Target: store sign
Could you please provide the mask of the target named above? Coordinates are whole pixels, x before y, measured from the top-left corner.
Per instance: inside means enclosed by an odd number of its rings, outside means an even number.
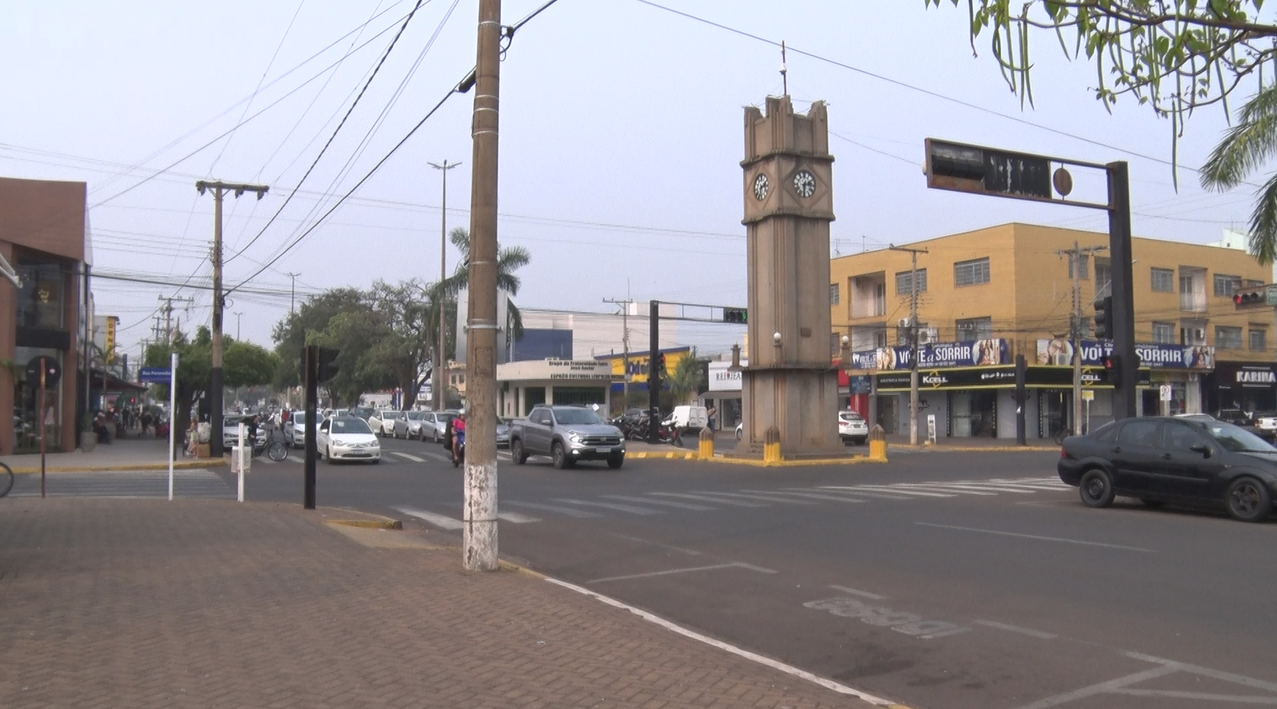
[[[999,337],[979,340],[921,345],[919,349],[918,368],[951,367],[994,366],[1010,363],[1009,342]],[[852,353],[853,369],[906,370],[911,369],[911,347],[906,345]]]
[[[710,362],[708,366],[708,383],[707,390],[712,391],[742,391],[742,371],[730,371],[731,362],[721,361],[723,362]],[[747,366],[747,360],[741,359],[741,367]]]
[[[1248,389],[1270,389],[1277,385],[1277,373],[1269,365],[1240,365],[1230,378],[1235,386]]]
[[[992,389],[1013,389],[1015,385],[1015,365],[988,368],[958,368],[927,370],[919,369],[919,390]],[[1073,371],[1072,367],[1050,366],[1029,366],[1026,372],[1026,388],[1069,389],[1073,384]],[[908,372],[892,372],[874,376],[878,392],[910,391],[910,376]],[[1101,367],[1084,367],[1082,371],[1082,386],[1089,388],[1111,388],[1106,371]],[[1137,386],[1147,386],[1150,382],[1150,370],[1141,368],[1138,373]]]
[[[1140,366],[1158,369],[1182,369],[1209,370],[1215,368],[1215,348],[1208,346],[1188,346],[1165,344],[1136,344],[1135,348],[1140,360]],[[1072,365],[1073,347],[1069,340],[1062,338],[1037,340],[1037,350],[1036,363],[1042,365]],[[1113,353],[1113,343],[1109,341],[1083,340],[1081,344],[1082,360],[1084,365],[1101,366],[1104,357]]]

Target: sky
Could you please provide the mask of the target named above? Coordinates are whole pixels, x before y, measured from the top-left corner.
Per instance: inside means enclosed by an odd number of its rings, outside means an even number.
[[[925,9],[922,0],[559,0],[517,30],[501,64],[499,242],[531,251],[516,302],[524,307],[609,313],[608,298],[743,306],[747,299],[742,174],[744,108],[783,92],[779,43],[785,41],[788,92],[801,113],[816,99],[829,104],[835,214],[830,255],[845,255],[1013,221],[1107,231],[1105,212],[929,190],[922,172],[924,138],[931,137],[1093,162],[1130,161],[1134,235],[1196,243],[1218,241],[1224,228],[1245,228],[1254,189],[1204,193],[1194,174],[1228,125],[1222,108],[1205,108],[1189,118],[1178,147],[1178,191],[1174,185],[1171,123],[1127,98],[1108,111],[1093,98],[1094,65],[1067,61],[1052,35],[1035,36],[1032,107],[1008,90],[983,39],[969,41],[966,6]],[[120,317],[119,346],[135,357],[165,297],[190,298],[173,304],[184,330],[210,322],[213,198],[196,192],[197,179],[268,185],[266,197],[226,198],[226,333],[272,348],[271,330],[297,301],[326,289],[440,277],[441,172],[428,163],[461,162],[448,172],[447,227],[469,226],[472,94],[450,93],[474,65],[478,0],[425,0],[404,25],[417,0],[223,0],[215,5],[136,0],[108,3],[67,1],[9,4],[0,31],[0,176],[87,182],[97,314]],[[709,354],[742,340],[740,327],[680,322],[678,335]],[[546,0],[504,0],[502,23],[512,25],[541,7]],[[449,245],[446,266],[450,272],[461,256]],[[1082,191],[1096,183],[1074,173]]]

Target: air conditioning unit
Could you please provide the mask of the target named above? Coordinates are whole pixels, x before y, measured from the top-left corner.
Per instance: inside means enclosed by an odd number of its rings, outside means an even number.
[[[938,329],[934,328],[923,328],[918,331],[918,340],[919,344],[932,344],[938,341]]]

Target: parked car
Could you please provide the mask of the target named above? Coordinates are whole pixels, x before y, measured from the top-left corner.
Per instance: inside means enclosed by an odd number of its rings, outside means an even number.
[[[838,413],[838,425],[840,438],[845,443],[849,442],[858,445],[863,445],[867,440],[869,432],[867,423],[859,413],[854,411],[843,411]]]
[[[578,406],[559,406],[541,405],[533,408],[526,419],[512,424],[510,436],[511,456],[515,464],[523,465],[531,455],[549,456],[556,468],[562,469],[583,460],[605,460],[610,468],[615,469],[622,467],[625,455],[625,442],[621,431],[616,427],[606,423],[591,409]]]
[[[508,448],[510,444],[510,435],[511,427],[510,423],[498,417],[496,420],[496,444],[498,448]]]
[[[405,411],[399,413],[395,420],[392,437],[397,439],[402,437],[406,439],[421,438],[422,434],[423,423],[428,412],[418,411]]]
[[[1272,443],[1277,437],[1277,412],[1271,411],[1261,411],[1255,413],[1253,417],[1254,423],[1254,432],[1261,437]]]
[[[1218,411],[1215,417],[1218,420],[1241,426],[1248,426],[1252,424],[1252,417],[1246,412],[1240,409],[1234,408],[1226,408]]]
[[[389,409],[374,410],[366,420],[375,435],[383,436],[393,434],[394,422],[399,412]]]
[[[247,416],[240,414],[224,414],[223,419],[223,447],[227,450],[229,450],[238,444],[238,426],[241,421],[246,422]]]
[[[735,429],[735,437],[738,442],[743,438],[743,421],[738,423]]]
[[[427,418],[423,424],[422,431],[422,440],[424,441],[426,436],[431,436],[433,441],[441,444],[445,443],[448,425],[455,419],[459,412],[450,410],[441,412],[429,412]]]
[[[326,418],[320,425],[316,435],[316,447],[319,455],[331,464],[339,460],[362,460],[378,463],[381,457],[380,443],[366,422],[357,416],[343,416]]]
[[[682,429],[694,429],[698,430],[708,425],[707,408],[703,406],[687,405],[680,405],[674,407],[670,415],[662,422],[666,425]]]
[[[1246,429],[1220,421],[1211,422],[1182,417],[1149,417],[1124,419],[1106,425],[1086,435],[1066,438],[1056,470],[1064,483],[1079,487],[1080,500],[1089,507],[1107,507],[1117,495],[1136,497],[1152,508],[1168,503],[1202,503],[1224,507],[1231,516],[1242,521],[1261,521],[1273,513],[1273,500],[1277,498],[1277,449]]]
[[[307,413],[303,411],[293,411],[289,420],[284,426],[284,436],[286,444],[295,448],[300,448],[304,447],[304,443],[305,429],[308,417]]]

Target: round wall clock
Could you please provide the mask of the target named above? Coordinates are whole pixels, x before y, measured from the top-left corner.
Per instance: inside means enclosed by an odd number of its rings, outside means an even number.
[[[801,198],[808,198],[814,193],[816,184],[814,176],[808,170],[800,170],[795,176],[793,182],[795,191]]]
[[[763,201],[767,196],[769,188],[769,180],[765,174],[759,173],[753,181],[753,193],[757,201]]]

